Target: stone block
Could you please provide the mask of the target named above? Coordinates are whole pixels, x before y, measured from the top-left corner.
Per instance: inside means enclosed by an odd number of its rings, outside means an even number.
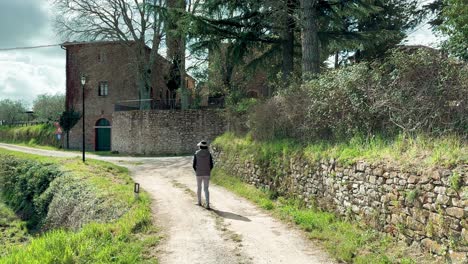
[[[464,264],[468,263],[468,253],[464,252],[458,252],[450,251],[448,255],[449,260],[450,259],[449,263],[458,264]]]
[[[446,187],[441,186],[437,186],[434,188],[434,192],[438,194],[445,194],[446,192]]]
[[[366,163],[362,162],[358,162],[355,166],[355,171],[358,172],[365,172],[365,171],[368,166]]]
[[[468,241],[468,230],[467,228],[463,228],[461,234],[461,236],[462,240],[467,241]]]
[[[410,175],[412,176],[409,176],[408,181],[408,183],[413,184],[417,183],[418,177],[414,175]]]
[[[464,207],[465,205],[464,206],[463,201],[457,198],[451,198],[451,205],[457,207]]]
[[[407,223],[408,227],[412,230],[422,231],[425,228],[423,224],[410,217],[407,218]]]
[[[431,252],[435,253],[436,254],[441,254],[443,249],[442,245],[439,244],[435,241],[428,238],[426,238],[421,241],[421,245],[425,248]]]
[[[373,175],[380,177],[382,177],[384,173],[384,170],[382,168],[378,167],[374,169],[372,173],[373,173]]]
[[[377,183],[379,186],[383,184],[384,182],[384,178],[382,177],[378,177],[377,179]]]
[[[446,211],[447,215],[453,216],[454,217],[458,219],[462,219],[464,216],[464,210],[462,208],[454,207],[449,207],[451,208],[447,208]]]
[[[431,173],[431,177],[432,179],[437,181],[440,180],[440,174],[439,170],[433,170]]]
[[[447,205],[450,199],[450,197],[443,194],[439,194],[437,197],[436,202],[437,203],[441,205]]]
[[[427,223],[428,215],[429,217],[429,212],[425,210],[416,210],[413,217],[418,221],[423,224],[425,224]]]
[[[431,178],[427,175],[425,174],[421,176],[419,180],[419,183],[422,184],[429,183],[429,182]]]

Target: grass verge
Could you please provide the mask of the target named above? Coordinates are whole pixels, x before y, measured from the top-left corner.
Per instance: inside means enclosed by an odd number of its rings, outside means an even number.
[[[27,154],[0,149],[0,158],[11,157],[18,160],[32,160],[37,163],[48,164],[55,164],[64,174],[52,180],[48,188],[54,188],[52,192],[57,194],[51,200],[44,226],[51,226],[55,228],[42,230],[24,244],[9,243],[3,249],[3,256],[1,256],[0,263],[107,263],[111,262],[120,263],[157,263],[156,259],[152,258],[149,250],[158,243],[159,238],[152,224],[149,195],[143,192],[137,200],[133,196],[133,182],[128,173],[127,169],[106,162],[90,160],[83,164],[78,158],[70,159],[58,159]],[[77,220],[68,222],[62,220],[70,218]],[[65,214],[67,218],[56,217]],[[78,205],[73,201],[82,201]],[[77,221],[82,224],[73,225]],[[59,184],[53,183],[60,180]]]
[[[239,159],[246,159],[250,157],[255,157],[259,163],[266,162],[273,165],[284,159],[288,161],[291,157],[304,157],[311,161],[334,158],[345,164],[352,164],[359,160],[365,160],[371,162],[378,162],[385,161],[393,163],[405,168],[415,168],[450,167],[468,162],[468,143],[460,137],[455,135],[436,138],[428,137],[422,134],[414,136],[404,135],[389,138],[380,136],[369,138],[357,136],[347,141],[333,142],[326,141],[303,144],[289,139],[261,142],[253,140],[251,136],[240,137],[230,133],[225,133],[213,142],[213,147],[219,145],[223,150],[229,153],[238,153]]]
[[[278,197],[266,190],[261,190],[243,182],[239,179],[229,175],[221,169],[215,168],[212,174],[212,182],[221,186],[253,202],[263,208],[270,211],[275,217],[288,222],[293,222],[306,232],[311,239],[318,240],[331,255],[340,261],[351,263],[428,263],[432,261],[429,257],[421,254],[416,255],[411,249],[399,243],[388,235],[361,226],[357,223],[340,218],[331,213],[325,212],[315,209],[308,209],[303,207],[299,201],[292,199],[286,199],[282,197]]]
[[[0,126],[0,142],[18,144],[35,147],[36,146],[48,146],[54,149],[58,148],[60,146],[61,142],[57,140],[54,133],[56,128],[51,124],[40,124],[38,125],[19,127]]]
[[[23,221],[8,207],[6,205],[0,195],[0,245],[3,245],[0,248],[0,259],[6,252],[6,248],[11,246],[20,244],[24,243],[29,240],[29,236],[28,231],[26,227],[26,223]]]

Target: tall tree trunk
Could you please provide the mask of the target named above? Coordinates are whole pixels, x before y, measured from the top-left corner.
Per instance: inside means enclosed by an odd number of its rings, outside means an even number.
[[[337,51],[335,52],[334,61],[335,59],[334,64],[334,68],[336,68],[334,69],[339,68],[339,52]]]
[[[187,85],[186,81],[185,62],[186,36],[182,29],[178,28],[177,23],[177,19],[181,19],[177,14],[180,12],[170,12],[173,14],[169,16],[169,21],[167,27],[166,37],[167,47],[167,55],[168,59],[176,63],[180,73],[180,95],[183,109],[188,108],[188,91],[185,90]],[[178,9],[181,11],[185,11],[186,7],[186,3],[185,0],[167,0],[167,7],[170,9]]]
[[[285,27],[282,34],[282,60],[283,58],[282,65],[282,70],[283,76],[282,74],[283,81],[287,81],[290,77],[291,74],[294,70],[294,34],[295,24],[293,15],[295,6],[295,0],[286,0],[286,7],[287,11],[285,17]]]
[[[303,18],[302,33],[302,76],[306,79],[320,72],[320,53],[318,33],[318,23],[316,6],[317,0],[302,0],[302,14]]]
[[[136,45],[134,49],[136,60],[137,67],[138,85],[139,96],[140,104],[139,106],[140,110],[147,110],[151,108],[151,102],[149,101],[150,97],[151,75],[151,68],[147,68],[150,66],[148,58],[146,55],[146,44],[142,41],[137,41]]]

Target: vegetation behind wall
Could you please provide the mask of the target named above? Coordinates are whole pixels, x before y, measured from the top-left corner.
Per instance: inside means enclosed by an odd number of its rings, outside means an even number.
[[[304,84],[293,84],[288,88],[283,88],[276,96],[252,107],[246,122],[254,139],[263,140],[281,139],[286,138],[304,142],[325,139],[349,139],[357,135],[368,137],[376,135],[393,136],[400,133],[413,134],[422,133],[435,136],[455,134],[465,137],[468,133],[468,68],[466,64],[445,57],[435,50],[403,50],[397,49],[385,59],[368,63],[363,63],[328,71]]]
[[[47,146],[60,147],[62,143],[62,141],[57,140],[54,133],[56,128],[52,124],[48,123],[29,126],[0,126],[0,142],[31,145],[43,145]]]

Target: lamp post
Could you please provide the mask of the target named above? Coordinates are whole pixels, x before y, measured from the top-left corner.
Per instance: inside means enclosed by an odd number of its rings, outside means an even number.
[[[82,74],[80,79],[82,88],[82,161],[85,162],[85,96],[84,89],[86,82],[86,76],[83,74]]]

